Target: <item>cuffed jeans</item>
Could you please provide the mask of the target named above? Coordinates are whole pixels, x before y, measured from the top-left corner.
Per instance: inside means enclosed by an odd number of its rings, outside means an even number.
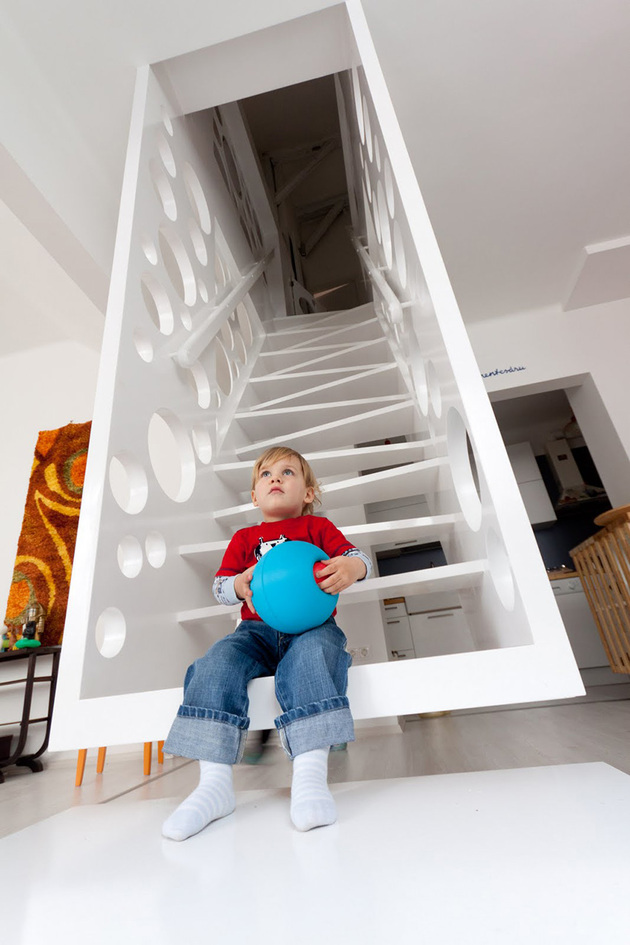
[[[347,697],[347,675],[352,656],[345,650],[346,638],[332,617],[323,624],[301,634],[291,635],[280,633],[261,621],[243,620],[233,633],[215,643],[206,654],[188,668],[185,679],[183,700],[164,746],[164,752],[183,757],[232,764],[241,760],[249,727],[247,685],[254,678],[275,675],[276,697],[283,711],[275,721],[283,747],[290,758],[307,751],[354,740],[354,727]]]

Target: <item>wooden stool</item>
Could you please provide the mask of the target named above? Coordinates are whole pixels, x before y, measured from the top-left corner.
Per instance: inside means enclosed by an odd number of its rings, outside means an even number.
[[[78,787],[82,785],[87,755],[87,749],[80,749],[78,755],[75,782],[75,786]],[[143,774],[148,776],[151,772],[152,754],[152,742],[145,742],[143,753]],[[96,770],[97,774],[101,774],[104,769],[107,747],[100,747],[98,750]],[[164,757],[163,750],[164,740],[157,741],[157,763],[161,765],[164,761]]]

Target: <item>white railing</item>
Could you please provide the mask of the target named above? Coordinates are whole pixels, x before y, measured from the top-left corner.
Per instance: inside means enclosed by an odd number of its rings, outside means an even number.
[[[180,367],[189,368],[197,361],[199,357],[239,303],[243,300],[267,268],[273,256],[273,249],[261,260],[250,267],[241,277],[237,283],[219,303],[210,310],[198,327],[194,329],[173,355],[175,361]]]

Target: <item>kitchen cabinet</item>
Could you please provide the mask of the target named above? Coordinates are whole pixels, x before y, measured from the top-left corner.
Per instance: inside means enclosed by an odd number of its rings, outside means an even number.
[[[476,648],[465,616],[461,607],[444,610],[439,610],[409,615],[414,650],[417,657],[427,657],[474,651]]]
[[[384,625],[387,650],[389,659],[411,658],[415,657],[409,619],[404,600],[392,602],[386,600],[381,604],[384,616]]]
[[[551,585],[578,667],[584,669],[595,667],[607,667],[609,663],[602,642],[579,577],[575,576],[552,581]]]
[[[543,481],[532,447],[529,442],[507,445],[506,449],[531,525],[549,524],[556,521],[557,517]]]
[[[429,507],[424,495],[407,496],[380,502],[365,504],[366,522],[372,523],[421,518],[430,515]],[[397,550],[404,547],[408,547],[418,544],[418,539],[413,537],[406,540],[381,543],[373,546],[372,550],[376,553],[388,550]]]

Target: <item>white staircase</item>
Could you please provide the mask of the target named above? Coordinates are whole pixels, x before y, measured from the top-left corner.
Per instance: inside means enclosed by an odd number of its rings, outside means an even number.
[[[348,69],[336,77],[355,243],[374,301],[350,311],[282,318],[281,238],[236,104],[184,114],[173,88],[148,67],[138,73],[111,289],[64,643],[51,746],[57,749],[155,740],[164,737],[180,699],[186,665],[234,626],[235,614],[213,602],[210,584],[234,530],[258,519],[250,501],[250,473],[255,458],[268,446],[288,443],[307,456],[324,485],[322,510],[364,551],[389,542],[441,542],[447,566],[368,579],[349,588],[340,599],[339,622],[349,634],[380,633],[382,660],[351,668],[349,696],[356,719],[578,695],[581,682],[438,249],[359,7],[351,3]],[[477,650],[398,663],[386,661],[379,601],[385,597],[443,591],[458,593]],[[429,515],[368,522],[366,504],[423,495]],[[249,686],[252,724],[269,728],[276,713],[272,680],[262,678]]]

